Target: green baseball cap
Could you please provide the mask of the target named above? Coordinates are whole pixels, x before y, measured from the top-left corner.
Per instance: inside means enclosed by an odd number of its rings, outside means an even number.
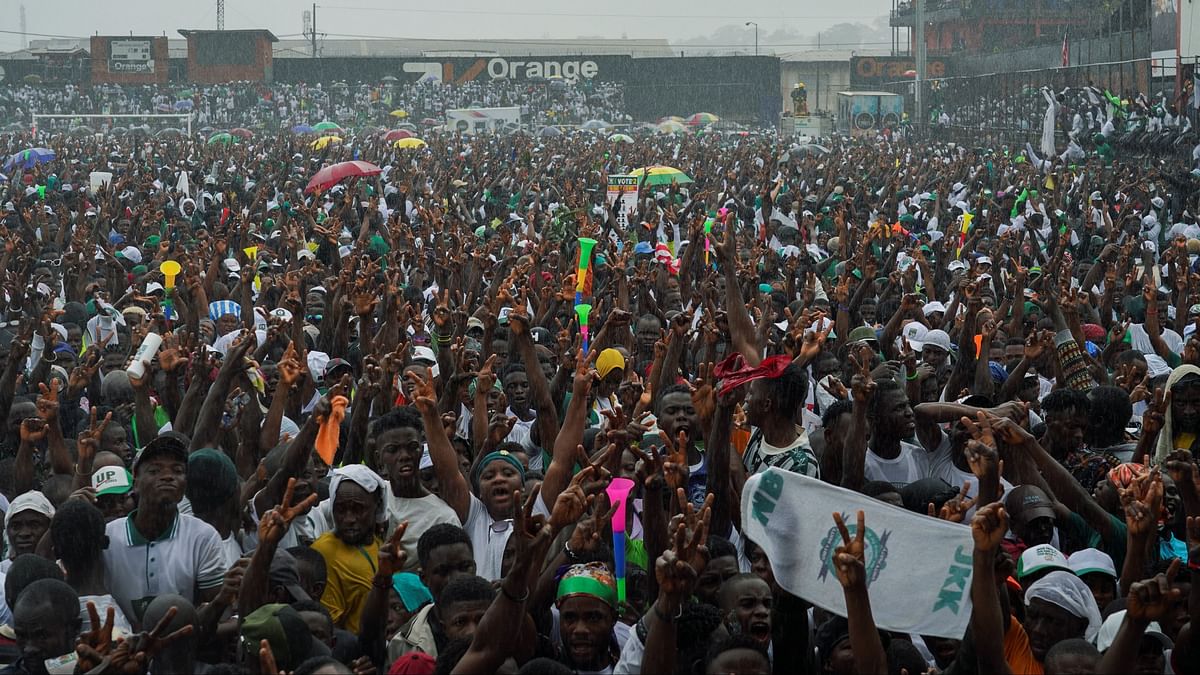
[[[248,654],[258,655],[261,640],[267,640],[280,668],[292,670],[300,663],[314,656],[328,655],[328,648],[318,640],[314,639],[304,620],[297,611],[288,605],[279,603],[265,604],[244,618],[241,628],[242,645]]]
[[[132,489],[133,483],[133,476],[128,470],[118,466],[105,466],[94,471],[91,478],[91,484],[97,496],[114,494],[121,495],[129,493]]]
[[[853,329],[849,334],[847,338],[847,343],[850,344],[863,341],[873,341],[878,342],[878,336],[875,330],[868,326],[860,326]]]

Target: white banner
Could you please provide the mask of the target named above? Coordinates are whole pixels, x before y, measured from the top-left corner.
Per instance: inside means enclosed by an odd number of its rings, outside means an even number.
[[[742,494],[742,511],[745,534],[764,549],[779,585],[792,594],[838,615],[846,616],[844,594],[832,562],[835,548],[843,542],[831,514],[840,512],[852,537],[856,532],[856,511],[865,511],[865,569],[875,625],[884,630],[961,639],[971,616],[970,588],[974,545],[970,527],[924,516],[806,476],[772,468],[749,479]]]
[[[620,200],[616,219],[622,231],[628,231],[630,214],[636,210],[637,206],[638,184],[638,177],[630,175],[609,175],[608,180],[606,207],[611,206],[615,200]]]

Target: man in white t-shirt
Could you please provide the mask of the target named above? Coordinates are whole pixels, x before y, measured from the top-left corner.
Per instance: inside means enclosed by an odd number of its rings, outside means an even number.
[[[964,453],[969,434],[960,421],[963,416],[973,420],[981,410],[993,416],[1008,417],[1020,410],[1014,403],[989,409],[951,403],[926,403],[916,406],[917,434],[923,446],[931,451],[929,458],[929,475],[942,479],[958,489],[964,484],[968,485],[967,498],[978,498],[978,481],[971,471]],[[1001,478],[1001,497],[1013,487],[1011,483]],[[950,434],[943,431],[942,424],[950,424]],[[965,515],[969,519],[974,512],[974,507]]]
[[[871,403],[871,437],[865,459],[864,476],[867,481],[885,481],[900,487],[929,476],[929,455],[922,447],[906,440],[913,438],[916,428],[914,414],[904,390],[894,379],[886,378],[879,381]]]
[[[477,565],[477,574],[491,581],[501,578],[501,566],[505,546],[512,529],[512,514],[519,506],[512,497],[524,484],[524,467],[516,457],[504,451],[492,452],[477,462],[472,473],[472,482],[468,484],[459,467],[458,456],[446,434],[436,402],[436,394],[431,380],[419,373],[411,373],[412,398],[421,415],[433,468],[441,489],[441,495],[461,521],[470,538]]]
[[[421,482],[419,468],[424,449],[424,431],[420,415],[414,408],[406,406],[393,410],[373,422],[368,433],[367,445],[368,453],[378,458],[378,465],[387,480],[385,503],[388,519],[388,532],[394,531],[402,521],[408,521],[408,528],[400,543],[407,555],[403,571],[415,572],[418,567],[417,543],[421,535],[433,525],[444,523],[461,526],[458,516],[444,501],[426,489]]]

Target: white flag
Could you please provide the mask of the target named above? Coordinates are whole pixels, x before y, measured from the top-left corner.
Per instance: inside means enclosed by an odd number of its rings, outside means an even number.
[[[747,480],[743,493],[742,508],[745,534],[764,549],[779,585],[792,594],[836,614],[846,616],[844,594],[832,562],[835,548],[843,542],[831,514],[840,511],[852,537],[856,531],[856,511],[865,511],[865,569],[875,625],[884,630],[961,639],[969,623],[971,612],[970,588],[974,545],[970,527],[924,516],[803,475],[772,468]]]

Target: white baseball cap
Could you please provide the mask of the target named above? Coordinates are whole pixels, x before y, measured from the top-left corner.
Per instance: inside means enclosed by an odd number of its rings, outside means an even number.
[[[945,305],[939,301],[932,301],[925,304],[922,310],[925,316],[927,317],[934,313],[938,312],[945,313],[946,309]]]
[[[938,329],[928,331],[924,338],[922,348],[918,351],[923,351],[926,346],[933,346],[939,348],[946,352],[952,351],[952,346],[949,335],[945,331]]]
[[[917,321],[912,321],[905,325],[902,331],[902,336],[914,351],[920,352],[923,348],[929,329],[923,324]]]
[[[1122,609],[1112,613],[1101,625],[1095,638],[1096,647],[1098,651],[1103,652],[1110,648],[1124,620],[1127,610]],[[1150,622],[1142,634],[1142,639],[1151,638],[1157,640],[1164,650],[1173,648],[1173,642],[1163,633],[1159,622]]]
[[[1035,573],[1044,571],[1059,570],[1072,571],[1067,558],[1056,547],[1047,544],[1028,547],[1021,555],[1018,561],[1016,575],[1019,580]]]
[[[1078,550],[1067,558],[1068,565],[1075,574],[1081,577],[1086,574],[1093,573],[1103,573],[1114,578],[1118,578],[1113,559],[1107,554],[1094,548]]]

